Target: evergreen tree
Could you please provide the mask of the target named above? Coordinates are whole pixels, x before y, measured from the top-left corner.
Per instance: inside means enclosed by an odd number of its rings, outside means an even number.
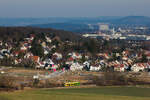
[[[36,56],[38,56],[43,57],[44,55],[44,50],[41,44],[38,43],[38,39],[36,38],[35,38],[32,43],[32,48],[30,49],[32,53]]]

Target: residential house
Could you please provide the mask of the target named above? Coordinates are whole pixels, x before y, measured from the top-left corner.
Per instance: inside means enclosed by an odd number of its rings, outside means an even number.
[[[62,59],[62,54],[60,53],[55,52],[53,55],[53,59],[54,58],[58,60]]]
[[[74,59],[82,59],[82,55],[78,53],[74,52],[67,54],[72,57]]]
[[[124,72],[125,70],[125,65],[123,64],[115,64],[114,67],[114,71]]]
[[[105,58],[106,59],[110,59],[110,57],[108,53],[104,53],[103,55]]]
[[[28,59],[34,56],[33,55],[31,52],[27,52],[29,53],[26,53],[24,57],[26,59]]]
[[[36,35],[32,34],[30,36],[30,40],[34,40],[35,36]]]
[[[38,56],[30,56],[30,57],[35,63],[39,63],[40,61],[40,57]]]
[[[82,70],[83,68],[84,67],[77,62],[75,63],[73,63],[70,67],[70,68],[71,71]]]
[[[90,66],[90,71],[100,71],[101,67],[100,65],[98,66]]]
[[[48,37],[47,36],[45,37],[47,42],[50,43],[53,41]]]
[[[127,51],[123,51],[122,54],[124,56],[129,56],[129,51],[125,50]]]
[[[14,62],[15,66],[16,65],[22,62],[22,60],[20,59],[15,59]]]
[[[146,63],[137,63],[135,64],[131,67],[131,70],[134,72],[144,71],[145,67],[146,68],[148,67],[144,64]]]
[[[74,63],[74,59],[71,57],[69,57],[66,62],[67,65],[70,65]]]

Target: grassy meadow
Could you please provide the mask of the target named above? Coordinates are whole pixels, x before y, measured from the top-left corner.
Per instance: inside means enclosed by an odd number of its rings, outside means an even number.
[[[42,89],[28,90],[13,92],[0,92],[0,100],[150,100],[150,88],[131,87],[96,87],[98,88],[94,87],[96,88],[74,88],[56,89]]]

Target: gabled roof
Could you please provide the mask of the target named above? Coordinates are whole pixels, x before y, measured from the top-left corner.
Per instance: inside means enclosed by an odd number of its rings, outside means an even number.
[[[73,61],[74,60],[73,57],[68,58],[69,61]]]
[[[34,62],[39,62],[37,61],[41,58],[38,56],[31,56],[30,58],[34,60]]]

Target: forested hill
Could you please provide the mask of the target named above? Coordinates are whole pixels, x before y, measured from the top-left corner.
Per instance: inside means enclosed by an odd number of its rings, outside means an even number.
[[[6,40],[11,39],[20,40],[26,36],[30,34],[36,34],[34,35],[41,33],[54,35],[52,36],[58,36],[62,41],[64,40],[77,41],[81,39],[81,38],[80,36],[75,34],[71,32],[60,30],[53,29],[49,28],[45,29],[40,28],[26,27],[0,27],[0,39],[2,40]]]

